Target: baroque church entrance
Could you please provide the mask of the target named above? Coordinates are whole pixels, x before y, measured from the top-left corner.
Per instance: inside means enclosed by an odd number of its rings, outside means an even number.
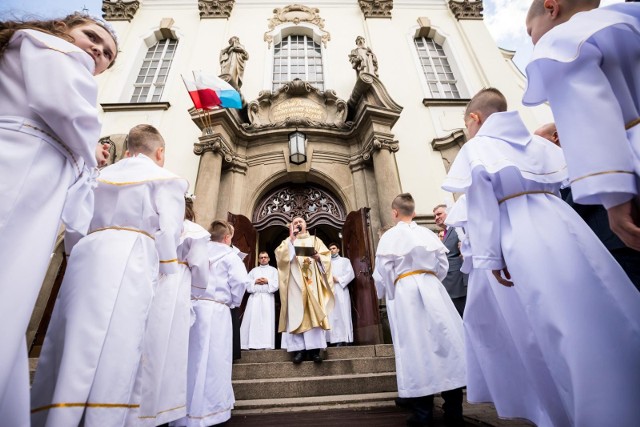
[[[331,243],[336,243],[341,249],[341,254],[350,260],[356,277],[349,286],[352,303],[352,314],[355,344],[377,344],[382,342],[382,338],[377,298],[372,277],[373,253],[368,207],[347,214],[343,203],[332,192],[317,184],[287,184],[276,187],[265,193],[256,205],[251,220],[245,216],[229,213],[228,218],[236,230],[233,244],[242,251],[249,254],[244,261],[249,270],[256,265],[256,256],[259,251],[267,251],[271,259],[271,265],[276,267],[274,251],[289,234],[288,226],[292,219],[299,216],[304,218],[310,233],[323,241],[327,246]],[[279,316],[279,295],[276,294],[276,323]],[[276,344],[280,343],[280,337],[276,336]]]

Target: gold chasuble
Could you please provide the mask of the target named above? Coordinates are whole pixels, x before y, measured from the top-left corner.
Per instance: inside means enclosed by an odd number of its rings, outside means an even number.
[[[281,307],[278,332],[302,333],[315,327],[319,327],[326,330],[330,329],[328,315],[334,307],[334,301],[330,252],[321,240],[306,233],[299,233],[294,243],[298,256],[291,258],[289,238],[285,239],[275,251],[279,277],[279,289],[281,301]],[[315,250],[319,254],[324,271],[311,256]]]

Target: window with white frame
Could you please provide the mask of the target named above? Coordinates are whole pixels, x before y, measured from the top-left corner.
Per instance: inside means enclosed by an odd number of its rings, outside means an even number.
[[[171,64],[175,55],[178,40],[168,38],[159,41],[148,49],[137,78],[134,84],[134,90],[130,103],[156,102],[160,102]]]
[[[429,91],[433,98],[444,98],[457,99],[461,98],[456,79],[451,66],[446,56],[443,46],[434,41],[432,38],[422,37],[416,37],[414,39],[422,69],[426,78]]]
[[[275,91],[291,80],[298,78],[309,83],[313,86],[320,90],[324,90],[324,75],[323,70],[321,46],[310,37],[305,35],[288,35],[279,42],[274,45],[273,76],[273,90]]]

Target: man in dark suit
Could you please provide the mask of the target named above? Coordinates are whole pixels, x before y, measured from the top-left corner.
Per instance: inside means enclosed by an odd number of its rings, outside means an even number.
[[[444,223],[447,217],[446,206],[442,204],[436,206],[433,210],[436,225],[444,230],[443,244],[450,251],[447,255],[449,263],[449,267],[447,276],[442,282],[460,315],[462,316],[466,302],[467,286],[468,276],[460,271],[463,261],[459,247],[459,237],[454,227],[449,227]]]

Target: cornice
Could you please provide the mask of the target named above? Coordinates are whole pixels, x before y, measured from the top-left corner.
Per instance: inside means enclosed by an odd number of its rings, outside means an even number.
[[[235,4],[235,0],[198,0],[198,7],[201,20],[202,19],[225,19],[229,18]]]
[[[483,1],[481,0],[472,1],[468,0],[459,1],[457,0],[449,0],[449,7],[452,12],[457,20],[483,20]]]
[[[131,0],[127,1],[119,0],[102,0],[102,15],[105,20],[112,21],[130,21],[132,20],[140,5],[139,0]]]
[[[437,151],[441,151],[451,147],[458,144],[462,144],[466,141],[466,137],[462,128],[454,131],[448,135],[440,138],[434,138],[431,142],[431,147]]]
[[[391,12],[393,8],[393,0],[359,0],[358,2],[361,9],[366,19],[367,18],[391,18],[392,14]]]

